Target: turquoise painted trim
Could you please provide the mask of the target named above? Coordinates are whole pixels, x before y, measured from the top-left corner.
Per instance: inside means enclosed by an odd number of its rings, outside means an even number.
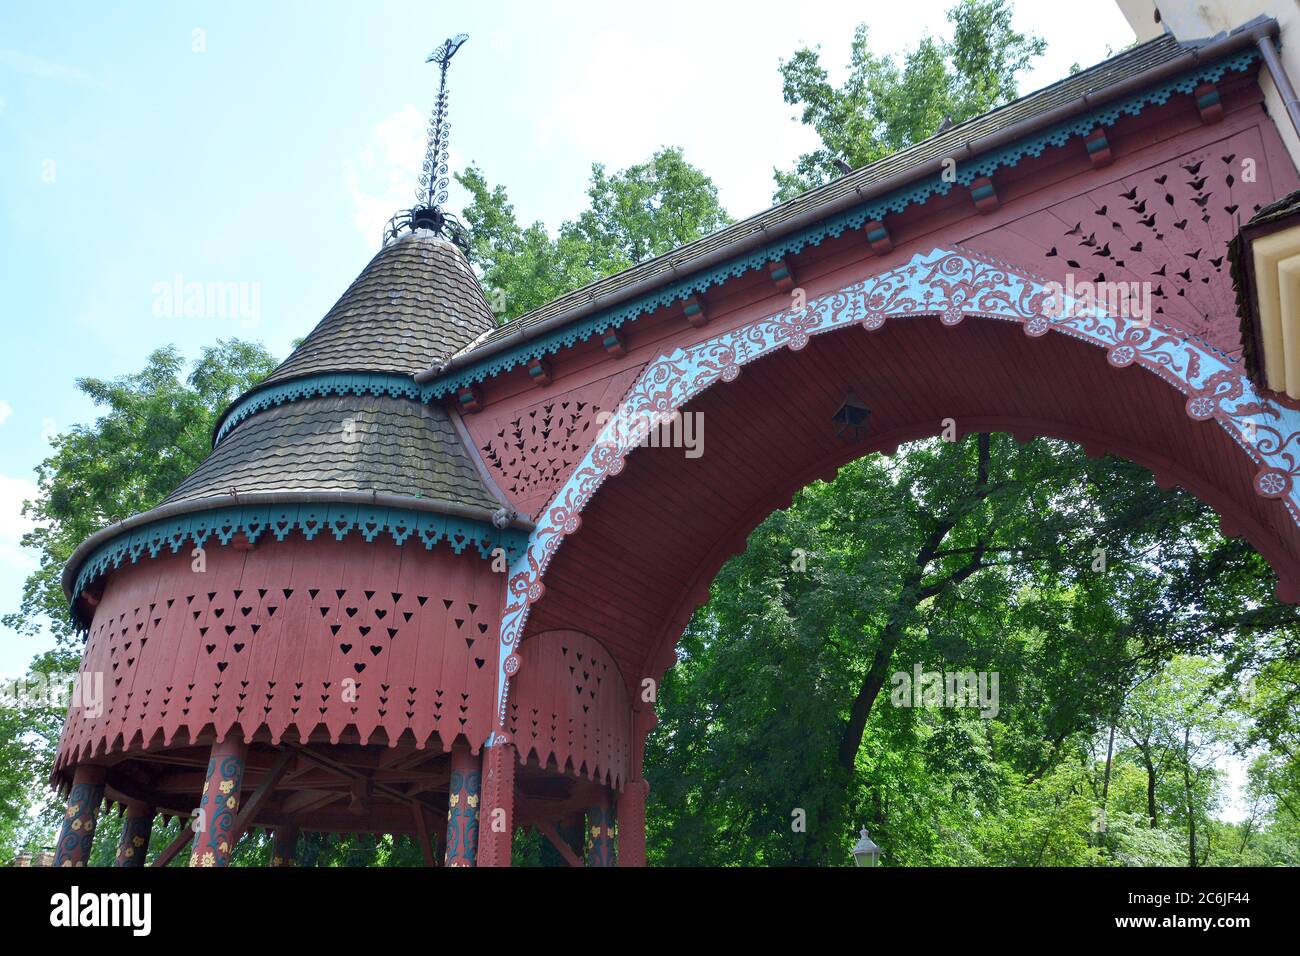
[[[220,442],[228,432],[245,419],[258,412],[290,401],[335,395],[383,395],[420,401],[424,398],[422,391],[411,376],[391,373],[334,373],[326,375],[312,376],[286,382],[246,395],[229,410],[214,439],[214,445]]]
[[[834,217],[687,280],[675,284],[496,355],[425,385],[429,397],[436,398],[561,350],[672,303],[707,290],[781,258],[863,226],[950,191],[954,184],[936,176]],[[1204,81],[1218,82],[1228,71],[1242,72],[1260,56],[1256,49],[1248,49],[1088,114],[1060,124],[994,152],[977,161],[959,164],[955,182],[968,187],[974,179],[1014,166],[1027,157],[1038,157],[1049,147],[1064,146],[1073,136],[1085,136],[1100,127],[1112,126],[1122,115],[1136,116],[1149,106],[1166,104],[1174,94],[1190,94]]]
[[[611,331],[644,314],[685,299],[824,241],[924,202],[936,195],[947,195],[956,183],[968,187],[974,180],[1043,153],[1049,147],[1063,147],[1073,136],[1085,136],[1114,123],[1123,115],[1135,116],[1151,105],[1162,105],[1176,94],[1191,94],[1202,82],[1218,82],[1228,71],[1242,72],[1260,56],[1257,50],[1249,49],[1083,116],[1057,125],[994,152],[980,160],[960,165],[953,183],[936,176],[826,220],[744,256],[599,314],[420,386],[411,377],[391,374],[344,374],[308,377],[251,394],[231,409],[216,436],[218,442],[239,422],[263,409],[287,401],[330,394],[387,395],[429,402],[597,336],[608,346]]]
[[[165,547],[175,554],[189,543],[201,548],[213,536],[222,545],[227,545],[235,534],[242,531],[253,542],[268,531],[280,542],[296,528],[310,541],[324,530],[340,541],[355,530],[369,543],[385,532],[399,546],[412,537],[423,543],[426,550],[445,540],[457,555],[473,544],[484,559],[490,559],[495,548],[504,547],[508,562],[523,553],[528,535],[516,529],[499,530],[488,523],[409,509],[364,507],[356,505],[303,505],[244,507],[240,506],[203,511],[152,522],[105,542],[82,563],[72,594],[79,595],[87,584],[128,559],[135,564],[143,554],[155,558]]]

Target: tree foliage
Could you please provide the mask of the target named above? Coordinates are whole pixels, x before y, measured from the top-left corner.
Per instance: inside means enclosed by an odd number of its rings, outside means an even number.
[[[276,361],[258,344],[232,339],[205,348],[190,367],[173,345],[153,351],[142,371],[113,380],[83,378],[76,387],[105,412],[91,425],[78,425],[52,439],[53,453],[37,467],[38,497],[24,503],[23,514],[37,524],[21,541],[39,554],[40,568],[25,581],[20,610],[5,617],[3,622],[23,634],[47,627],[64,643],[71,639],[73,625],[60,581],[63,568],[76,546],[96,531],[156,506],[209,454],[215,418],[229,403],[271,371]]]
[[[588,194],[589,206],[576,219],[562,224],[554,238],[542,222],[521,227],[503,186],[491,186],[475,166],[456,176],[472,197],[463,214],[473,233],[471,259],[479,270],[490,298],[501,298],[500,320],[513,318],[538,307],[579,286],[630,267],[713,232],[731,221],[719,203],[716,186],[706,175],[686,161],[680,148],[663,148],[647,161],[610,175],[601,164],[593,164]]]
[[[1005,0],[962,0],[946,14],[953,31],[952,40],[927,35],[900,59],[871,52],[868,24],[859,24],[851,40],[847,79],[837,87],[832,85],[818,46],[801,48],[780,66],[785,103],[801,108],[800,120],[818,133],[822,146],[799,157],[792,171],[775,170],[776,200],[786,199],[839,176],[837,160],[857,168],[933,136],[945,122],[958,123],[1012,100],[1017,96],[1017,79],[1046,48],[1043,39],[1018,32],[1012,24],[1012,6]]]

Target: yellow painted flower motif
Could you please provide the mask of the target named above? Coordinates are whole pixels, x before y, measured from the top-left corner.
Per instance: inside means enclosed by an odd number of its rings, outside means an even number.
[[[479,802],[479,798],[475,795],[467,795],[467,803],[470,808],[476,808]]]
[[[63,867],[70,867],[74,866],[73,862],[69,860],[65,859],[61,865]]]
[[[209,782],[205,781],[202,792],[206,795],[209,789]]]
[[[135,849],[129,847],[124,850],[123,856],[128,859],[134,856]]]
[[[68,819],[72,819],[79,813],[80,805],[76,804],[70,804],[64,816]]]
[[[278,867],[283,865],[283,861],[282,857],[276,855],[272,857],[272,866]]]
[[[210,851],[205,851],[200,859],[200,866],[205,867],[215,867],[215,858],[213,852],[209,850]]]
[[[135,847],[142,847],[145,842],[143,837],[137,835],[133,837],[133,843]]]
[[[221,793],[225,794],[229,794],[234,784],[234,780],[222,780],[219,786]]]
[[[75,831],[81,830],[83,821],[79,819],[74,819],[71,824],[71,829]]]
[[[229,809],[234,810],[237,808],[238,802],[238,795],[232,795],[226,800],[226,804]]]
[[[452,793],[450,796],[450,800],[449,805],[452,807],[458,806],[459,802],[459,793]]]
[[[224,854],[229,853],[229,843],[226,841],[221,841],[218,845],[218,850]]]

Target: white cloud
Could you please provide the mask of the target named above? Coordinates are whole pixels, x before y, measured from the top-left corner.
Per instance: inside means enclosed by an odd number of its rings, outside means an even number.
[[[35,499],[38,493],[38,487],[32,481],[0,475],[0,563],[14,567],[26,573],[36,568],[39,564],[33,553],[20,547],[21,536],[34,528],[36,523],[21,514],[23,501]]]
[[[381,120],[373,129],[371,140],[352,158],[344,160],[342,175],[343,186],[354,206],[354,224],[367,243],[377,243],[388,220],[398,211],[411,208],[415,204],[421,168],[427,145],[427,115],[412,105],[408,105]],[[451,196],[445,207],[457,213],[463,204],[462,192],[449,175]],[[451,173],[463,169],[460,156],[453,148],[448,156]]]
[[[381,238],[383,226],[396,211],[411,206],[416,188],[424,150],[425,118],[415,106],[409,104],[380,121],[373,130],[371,142],[365,145],[356,157],[346,160],[343,165],[343,185],[354,206],[354,224],[367,242],[376,243]]]
[[[0,400],[0,425],[3,425],[11,415],[13,410],[11,405],[7,402],[3,400]]]

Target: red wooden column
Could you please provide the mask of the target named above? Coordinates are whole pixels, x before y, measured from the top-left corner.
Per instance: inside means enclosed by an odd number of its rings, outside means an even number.
[[[459,738],[453,745],[451,753],[451,767],[445,865],[451,867],[475,867],[479,835],[479,808],[481,784],[481,759],[470,752],[469,745]]]
[[[647,866],[646,849],[646,802],[650,786],[643,776],[643,765],[646,734],[658,723],[652,703],[639,701],[634,704],[632,744],[631,775],[617,801],[617,865],[621,867],[643,867]]]
[[[86,866],[91,852],[99,808],[103,798],[106,771],[104,767],[79,765],[75,771],[66,809],[56,848],[55,866]]]
[[[247,755],[247,746],[237,734],[233,733],[223,741],[212,746],[203,793],[198,809],[202,822],[202,830],[195,833],[190,865],[196,867],[223,867],[228,865],[233,847],[231,837],[239,805],[240,793]]]
[[[477,866],[510,867],[513,833],[514,786],[517,756],[513,743],[499,741],[484,750],[484,770],[485,774],[478,843]]]
[[[638,777],[628,781],[617,801],[617,866],[622,867],[646,867],[646,802],[650,784],[645,780]]]
[[[272,843],[271,867],[296,867],[296,854],[299,835],[298,826],[285,825],[275,827],[273,834]]]
[[[615,862],[614,821],[612,793],[608,788],[602,788],[600,796],[588,806],[586,815],[585,860],[587,867],[613,867]]]
[[[150,841],[155,809],[152,805],[140,802],[132,801],[127,806],[114,863],[114,867],[133,868],[144,867]]]

